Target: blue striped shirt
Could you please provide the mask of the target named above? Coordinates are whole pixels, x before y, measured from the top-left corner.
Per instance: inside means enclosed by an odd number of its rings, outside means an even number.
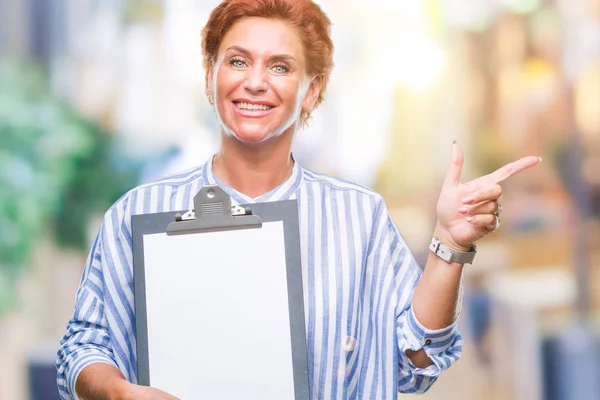
[[[255,199],[249,198],[219,181],[214,175],[211,161],[200,167],[150,184],[138,187],[127,193],[108,210],[88,257],[76,295],[75,309],[57,355],[58,386],[62,399],[75,399],[75,382],[82,369],[91,363],[102,362],[118,367],[128,380],[136,382],[136,347],[133,285],[131,216],[137,214],[187,210],[193,208],[193,197],[203,185],[218,184],[229,193],[234,204],[296,199],[298,204],[305,306],[310,391],[312,399],[396,399],[399,393],[418,393],[426,391],[443,371],[461,356],[462,340],[456,324],[438,331],[426,330],[417,320],[412,309],[413,292],[422,272],[393,222],[380,195],[368,188],[355,183],[314,173],[295,163],[291,177],[277,188]],[[424,348],[434,364],[424,369],[415,367],[404,352],[409,349],[416,350]]]

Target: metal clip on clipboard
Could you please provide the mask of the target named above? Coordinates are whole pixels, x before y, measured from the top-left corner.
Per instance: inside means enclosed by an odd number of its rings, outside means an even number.
[[[262,227],[262,221],[260,217],[252,214],[251,208],[232,205],[230,196],[221,188],[217,185],[204,186],[194,197],[194,208],[183,214],[175,214],[175,222],[171,222],[167,227],[167,234],[172,235],[206,231],[214,231],[234,229],[245,229],[258,228]]]

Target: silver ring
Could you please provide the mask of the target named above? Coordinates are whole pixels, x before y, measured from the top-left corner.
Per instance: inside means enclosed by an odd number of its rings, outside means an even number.
[[[498,217],[501,213],[502,213],[503,209],[502,205],[500,203],[496,203],[498,204],[498,208],[497,208],[496,212],[492,213]]]

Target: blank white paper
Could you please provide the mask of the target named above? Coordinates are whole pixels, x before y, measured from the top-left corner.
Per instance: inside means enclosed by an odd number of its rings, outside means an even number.
[[[261,229],[253,229],[169,236],[165,233],[144,235],[144,251],[150,385],[185,400],[206,399],[282,400],[294,398],[293,372],[287,286],[283,221],[264,223]]]

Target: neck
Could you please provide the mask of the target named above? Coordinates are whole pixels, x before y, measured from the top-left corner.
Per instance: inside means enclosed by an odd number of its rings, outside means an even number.
[[[256,198],[272,190],[283,183],[291,176],[294,163],[291,157],[291,147],[293,132],[287,132],[280,136],[256,145],[249,145],[241,142],[236,139],[224,134],[221,135],[221,148],[213,160],[213,171],[218,179],[239,192],[251,198]]]

